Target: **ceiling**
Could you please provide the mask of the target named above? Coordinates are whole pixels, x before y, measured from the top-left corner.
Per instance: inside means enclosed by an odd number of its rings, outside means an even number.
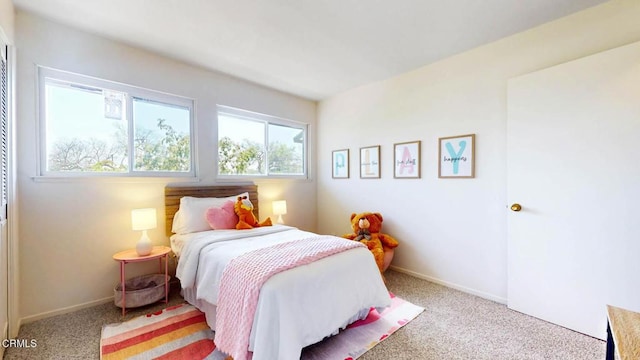
[[[215,70],[305,98],[320,100],[349,89],[368,83],[385,79],[604,2],[604,0],[310,0],[30,0],[12,0],[17,8],[75,27],[192,64]]]

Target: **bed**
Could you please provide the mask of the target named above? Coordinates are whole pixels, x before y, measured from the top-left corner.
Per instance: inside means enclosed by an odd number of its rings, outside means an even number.
[[[231,354],[235,360],[250,358],[255,360],[288,359],[299,359],[303,348],[334,334],[352,322],[365,318],[372,306],[379,309],[390,306],[390,298],[373,258],[367,248],[357,243],[332,236],[320,235],[283,225],[244,230],[217,229],[186,232],[174,223],[185,222],[184,211],[190,209],[186,199],[204,203],[221,199],[231,199],[243,194],[252,201],[256,215],[259,208],[257,185],[178,187],[169,186],[165,187],[165,201],[167,232],[170,236],[172,248],[178,257],[176,276],[180,279],[184,299],[205,313],[208,325],[216,332],[216,343],[221,350]],[[317,246],[324,243],[338,244],[344,249],[328,252],[313,261],[272,274],[258,287],[248,288],[242,291],[256,294],[257,299],[253,305],[245,299],[250,295],[241,295],[239,301],[230,301],[229,287],[231,268],[252,269],[241,273],[254,273],[254,262],[246,262],[247,257],[256,256],[288,258],[277,254],[278,248],[292,245]],[[241,350],[223,342],[230,337],[230,309],[238,307],[243,311],[253,307],[256,311],[237,317],[247,316],[251,318],[246,333],[235,329],[234,341],[240,341]],[[201,212],[200,208],[191,212],[191,217]]]

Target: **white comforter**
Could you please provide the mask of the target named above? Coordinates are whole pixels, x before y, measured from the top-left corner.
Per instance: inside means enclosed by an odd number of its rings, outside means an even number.
[[[390,298],[381,278],[374,260],[369,251],[364,247],[346,251],[297,268],[282,272],[269,279],[262,287],[248,348],[253,352],[253,360],[290,359],[300,359],[301,348],[319,341],[358,318],[365,317],[370,307],[384,308],[390,304]],[[316,235],[294,228],[280,225],[249,230],[211,231],[192,234],[184,241],[176,274],[184,289],[195,290],[197,299],[213,305],[217,303],[219,283],[226,264],[232,259],[244,253],[280,242],[290,241]]]

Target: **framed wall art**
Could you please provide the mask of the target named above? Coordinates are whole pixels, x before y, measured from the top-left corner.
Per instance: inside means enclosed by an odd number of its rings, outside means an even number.
[[[474,151],[475,143],[475,134],[459,135],[461,136],[444,137],[439,139],[439,165],[438,178],[475,178],[475,165],[474,167],[475,157]]]
[[[337,150],[332,151],[332,178],[336,179],[340,179],[349,178],[349,149],[343,149]]]
[[[394,178],[420,178],[420,163],[421,141],[413,141],[411,142],[398,143],[394,144]]]
[[[360,178],[380,178],[380,146],[373,146],[360,148]]]

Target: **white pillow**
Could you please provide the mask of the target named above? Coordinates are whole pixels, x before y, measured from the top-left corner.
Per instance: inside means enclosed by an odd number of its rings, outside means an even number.
[[[172,226],[172,231],[177,234],[186,234],[196,232],[211,230],[210,226],[206,219],[206,211],[212,207],[220,207],[227,201],[231,200],[235,202],[238,196],[249,196],[248,192],[236,195],[222,198],[210,198],[182,197],[180,200],[180,205],[179,209],[174,216],[174,220]]]
[[[183,226],[182,223],[183,223],[181,213],[179,210],[174,214],[173,222],[172,223],[172,227],[171,231],[174,233],[178,233],[179,229]]]

